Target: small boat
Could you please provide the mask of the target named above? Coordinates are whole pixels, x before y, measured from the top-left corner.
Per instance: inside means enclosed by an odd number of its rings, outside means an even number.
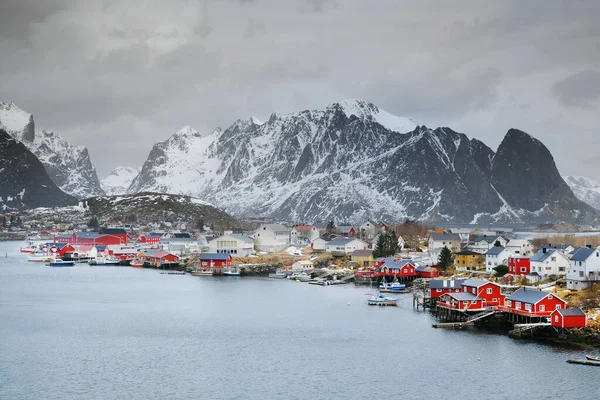
[[[382,293],[402,293],[406,291],[406,285],[402,284],[400,284],[396,277],[391,283],[387,283],[384,277],[379,287],[379,291]]]
[[[33,252],[29,254],[28,259],[29,262],[43,262],[47,263],[53,261],[54,257],[51,255],[46,253],[40,252]]]
[[[164,271],[160,271],[159,274],[172,275],[185,275],[186,273],[185,271],[167,270],[162,270]]]
[[[59,258],[53,260],[46,265],[48,265],[52,267],[70,267],[74,266],[74,261],[66,261]]]
[[[134,259],[130,261],[130,266],[136,268],[141,268],[145,265],[144,264],[141,260],[135,259]]]
[[[224,276],[240,276],[240,273],[237,267],[229,267],[223,271],[222,274]]]
[[[99,256],[93,259],[91,259],[87,262],[91,265],[114,266],[120,265],[121,260],[115,258]]]
[[[308,282],[311,280],[311,276],[305,272],[296,272],[289,276],[289,279],[292,280],[303,282]]]
[[[194,276],[212,276],[214,272],[212,268],[201,268],[201,269],[194,271],[193,271],[190,273]]]
[[[600,356],[596,356],[586,355],[586,359],[593,361],[595,361],[600,362]]]
[[[21,247],[20,250],[21,253],[27,253],[29,254],[34,252],[38,247],[32,242],[28,242]]]
[[[274,273],[269,273],[268,276],[269,278],[284,279],[288,276],[284,270],[279,270]]]
[[[369,305],[386,306],[397,306],[397,299],[391,298],[385,296],[381,294],[377,296],[373,296],[367,300],[367,304]]]

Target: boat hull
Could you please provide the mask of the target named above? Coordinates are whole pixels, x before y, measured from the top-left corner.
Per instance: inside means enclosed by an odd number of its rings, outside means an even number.
[[[372,300],[368,300],[368,305],[379,306],[397,306],[397,302],[394,300],[384,301]]]
[[[51,267],[72,267],[74,266],[74,262],[66,262],[58,263],[52,262],[48,264]]]
[[[586,359],[593,361],[597,361],[600,362],[600,357],[598,356],[594,356],[586,355]]]

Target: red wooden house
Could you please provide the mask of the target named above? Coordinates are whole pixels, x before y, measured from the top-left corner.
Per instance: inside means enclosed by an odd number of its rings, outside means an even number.
[[[351,237],[355,237],[356,233],[356,231],[354,227],[352,226],[338,226],[337,229],[340,232],[343,237],[347,238]]]
[[[438,269],[434,267],[424,266],[420,266],[415,268],[416,275],[419,277],[426,278],[434,278],[439,277],[439,271]]]
[[[504,305],[505,296],[501,292],[501,287],[496,283],[484,280],[469,279],[462,282],[463,292],[470,293],[479,298],[483,299],[486,306],[499,306]]]
[[[509,274],[516,275],[526,275],[530,273],[530,257],[509,257],[507,263],[509,270]]]
[[[581,308],[561,308],[554,310],[551,314],[551,322],[553,327],[562,328],[578,328],[586,326],[586,315]]]
[[[63,243],[67,242],[73,245],[85,245],[89,244],[96,245],[101,245],[105,246],[113,244],[122,244],[122,238],[116,236],[110,235],[103,235],[97,232],[75,232],[69,236],[54,236],[54,243]]]
[[[73,253],[76,251],[75,248],[68,243],[46,243],[46,247],[47,247],[49,252],[57,257],[61,258],[65,257],[67,253]]]
[[[380,276],[405,277],[416,277],[415,265],[410,261],[403,261],[396,258],[388,257],[384,261],[379,267]]]
[[[155,244],[159,242],[163,234],[153,232],[146,235],[142,235],[138,238],[138,242],[150,244]]]
[[[139,256],[141,260],[146,261],[150,263],[158,264],[179,263],[179,257],[171,253],[161,250],[152,250],[144,253],[140,253]]]
[[[129,237],[125,229],[121,228],[109,228],[103,227],[98,231],[102,235],[109,235],[114,236],[119,238],[121,243],[125,244],[129,242]]]
[[[520,315],[536,317],[548,317],[554,310],[566,308],[566,301],[553,294],[530,288],[522,287],[506,298],[506,304],[503,308],[504,311]]]
[[[438,307],[453,309],[461,311],[480,311],[486,309],[485,300],[469,292],[456,292],[454,293],[446,293],[442,295],[436,305]]]
[[[226,268],[232,266],[232,258],[230,254],[220,253],[202,253],[200,256],[200,268]]]
[[[462,290],[462,284],[465,280],[448,280],[444,279],[442,280],[438,279],[434,279],[429,282],[429,287],[430,295],[431,299],[435,299],[440,298],[443,294],[461,292]]]

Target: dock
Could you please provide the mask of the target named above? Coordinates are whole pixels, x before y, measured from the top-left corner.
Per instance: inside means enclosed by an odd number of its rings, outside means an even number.
[[[572,360],[567,360],[567,363],[584,365],[599,366],[600,366],[600,362],[589,360],[584,360],[570,359]]]

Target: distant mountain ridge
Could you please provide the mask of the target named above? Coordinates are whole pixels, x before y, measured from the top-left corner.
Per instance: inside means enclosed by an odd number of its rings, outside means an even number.
[[[598,210],[600,210],[600,183],[597,182],[591,179],[580,176],[566,176],[564,179],[571,189],[577,198],[588,204]]]
[[[510,129],[495,153],[482,142],[447,128],[430,129],[406,118],[393,116],[370,103],[356,100],[346,100],[321,110],[303,111],[290,114],[274,114],[264,123],[253,118],[237,121],[229,128],[204,135],[189,127],[182,128],[165,141],[156,144],[127,193],[152,191],[193,195],[211,202],[239,217],[263,216],[292,221],[324,221],[328,220],[357,222],[367,219],[402,220],[406,218],[443,222],[500,223],[537,223],[561,220],[598,221],[598,212],[575,197],[558,172],[551,154],[541,142],[522,131]]]
[[[23,143],[27,148],[35,154],[42,163],[54,183],[67,193],[79,198],[101,195],[105,194],[98,179],[95,168],[92,164],[87,148],[83,146],[74,146],[61,136],[49,131],[43,130],[37,135],[32,114],[26,112],[22,110],[12,102],[7,103],[0,103],[0,128],[4,129],[12,136]]]
[[[3,212],[19,210],[32,207],[47,207],[77,202],[75,198],[61,191],[51,180],[42,164],[32,152],[21,142],[16,139],[2,128],[0,128],[0,208]]]
[[[136,168],[123,166],[118,166],[107,176],[100,181],[101,184],[104,191],[107,195],[114,195],[125,194],[134,179],[139,173],[141,171],[141,167]]]

